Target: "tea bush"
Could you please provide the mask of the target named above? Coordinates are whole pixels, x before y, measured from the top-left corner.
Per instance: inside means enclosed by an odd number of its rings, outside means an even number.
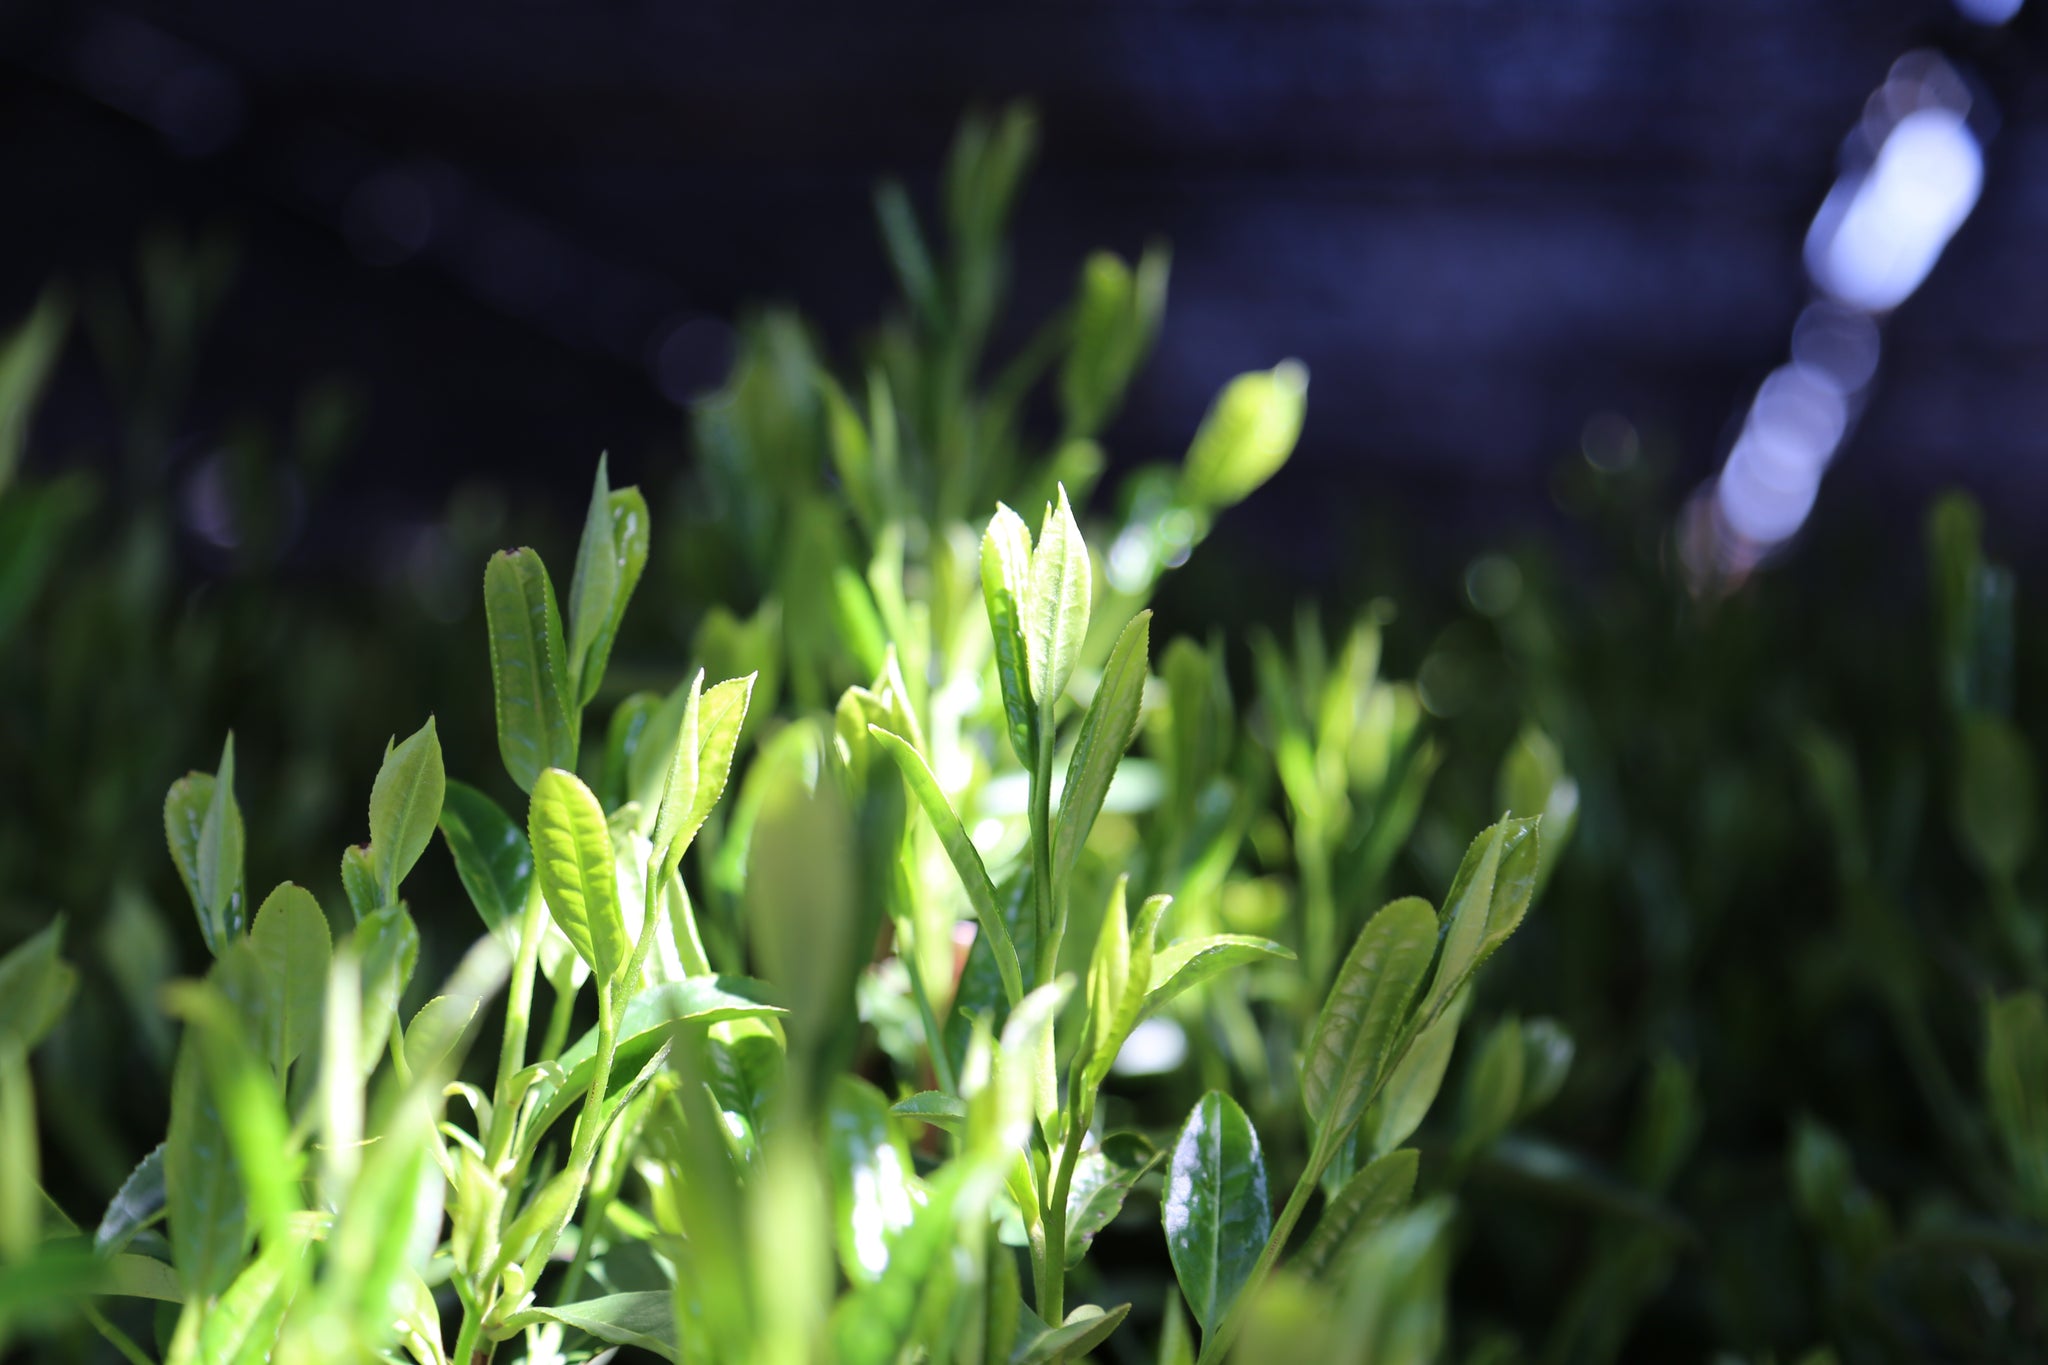
[[[0,356],[0,526],[0,631],[34,642],[6,664],[9,763],[29,799],[0,846],[13,949],[0,962],[0,1338],[54,1357],[181,1361],[578,1361],[615,1349],[689,1361],[1600,1361],[1651,1354],[1861,1360],[2020,1357],[2040,1344],[2047,951],[2031,899],[2032,762],[2013,720],[2014,593],[1960,500],[1932,522],[1933,649],[1891,620],[1801,619],[1755,592],[1700,599],[1661,560],[1662,504],[1633,476],[1596,475],[1622,537],[1612,565],[1588,578],[1527,553],[1423,654],[1418,688],[1384,666],[1434,607],[1305,611],[1286,633],[1155,641],[1152,599],[1225,513],[1283,467],[1303,423],[1308,375],[1291,361],[1226,384],[1178,464],[1130,470],[1108,496],[1102,439],[1162,320],[1168,258],[1091,256],[1072,300],[1010,355],[994,354],[1007,274],[1002,233],[1033,148],[1028,115],[967,122],[943,179],[937,235],[893,186],[876,203],[903,304],[844,370],[793,313],[754,318],[729,382],[692,412],[696,467],[651,509],[601,458],[566,578],[529,548],[483,554],[482,638],[311,614],[251,573],[235,612],[166,622],[160,499],[126,522],[141,569],[72,580],[56,547],[89,495],[78,481],[7,481],[63,325],[51,302]],[[242,746],[425,722],[383,750],[307,760],[375,774],[340,861],[306,850],[305,810],[248,795],[232,732],[162,800],[163,845],[133,809],[232,675]],[[99,1190],[72,1145],[118,1147],[117,1091],[79,1083],[128,1029],[168,1077],[168,1114],[124,1115],[164,1141]],[[175,372],[215,267],[159,253],[143,272]],[[58,737],[92,730],[98,697],[121,699],[119,761],[65,763]],[[194,917],[166,927],[139,885],[180,886]],[[155,449],[168,379],[138,405],[136,449]],[[182,673],[81,671],[193,648]],[[131,943],[176,934],[207,968],[164,985],[182,951]]]

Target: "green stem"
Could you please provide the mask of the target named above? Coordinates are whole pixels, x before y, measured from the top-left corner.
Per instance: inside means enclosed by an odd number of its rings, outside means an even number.
[[[1051,783],[1054,729],[1051,706],[1041,707],[1036,759],[1032,769],[1030,789],[1031,802],[1030,815],[1037,925],[1033,988],[1051,981],[1056,969],[1058,947],[1055,920],[1055,899],[1052,881],[1051,817]]]
[[[549,978],[554,997],[546,1030],[543,1036],[538,1060],[544,1062],[553,1060],[559,1056],[566,1042],[566,1036],[572,1021],[574,1004],[577,993],[574,983],[573,959],[568,959],[560,981]]]
[[[546,925],[546,910],[537,879],[531,883],[519,932],[519,941],[509,993],[489,1140],[486,1145],[492,1167],[501,1162],[510,1144],[517,1117],[506,1103],[512,1077],[523,1068],[540,940]]]
[[[1067,1208],[1078,1155],[1092,1115],[1076,1113],[1069,1125],[1067,1139],[1063,1145],[1058,1166],[1042,1216],[1047,1265],[1042,1282],[1036,1285],[1038,1314],[1048,1325],[1057,1326],[1065,1321],[1064,1280],[1066,1261]]]
[[[105,1340],[132,1365],[155,1365],[128,1335],[103,1315],[97,1307],[89,1303],[85,1306],[85,1315],[88,1321]]]

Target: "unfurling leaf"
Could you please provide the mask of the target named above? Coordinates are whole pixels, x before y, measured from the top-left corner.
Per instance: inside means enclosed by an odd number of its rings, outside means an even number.
[[[1040,737],[1054,723],[1057,705],[1064,693],[1087,632],[1092,592],[1092,569],[1086,545],[1062,486],[1055,505],[1048,506],[1031,560],[1030,586],[1025,600],[1024,635],[1032,695],[1038,709]]]
[[[541,892],[556,925],[607,989],[632,954],[619,901],[613,848],[603,811],[592,792],[573,774],[555,767],[542,772],[533,784],[528,833]]]
[[[378,876],[381,905],[397,903],[399,884],[428,846],[440,816],[446,784],[442,753],[433,717],[426,725],[390,750],[375,780],[370,800],[371,859]]]
[[[532,549],[494,554],[487,568],[484,589],[500,754],[511,777],[522,790],[530,792],[542,772],[549,767],[573,768],[577,750],[577,736],[569,702],[570,680],[562,624],[553,589],[543,562]]]
[[[1036,761],[1037,712],[1033,705],[1029,654],[1025,631],[1025,611],[1030,597],[1032,542],[1027,524],[1007,506],[999,504],[982,540],[980,566],[985,607],[993,637],[996,668],[1010,742],[1019,762],[1029,767]]]

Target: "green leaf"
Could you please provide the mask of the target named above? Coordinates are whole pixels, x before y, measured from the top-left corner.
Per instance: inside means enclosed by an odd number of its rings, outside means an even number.
[[[173,1259],[187,1297],[208,1298],[225,1288],[239,1269],[249,1234],[240,1168],[230,1144],[222,1115],[204,1071],[196,1029],[188,1028],[173,1071],[169,1131],[163,1155],[169,1238]]]
[[[1568,1077],[1575,1053],[1575,1041],[1558,1021],[1548,1018],[1536,1018],[1526,1022],[1521,1030],[1524,1049],[1522,1098],[1516,1117],[1526,1118],[1547,1106],[1558,1094]]]
[[[1172,1155],[1161,1212],[1171,1259],[1188,1306],[1206,1335],[1222,1321],[1249,1275],[1271,1231],[1271,1214],[1263,1155],[1253,1125],[1233,1099],[1217,1091],[1209,1091],[1194,1108],[1178,1136]]]
[[[1237,966],[1265,959],[1293,960],[1294,951],[1274,941],[1250,935],[1224,934],[1180,940],[1157,950],[1151,965],[1150,980],[1138,1018],[1149,1018],[1182,993]]]
[[[1525,1054],[1520,1020],[1513,1015],[1500,1020],[1486,1037],[1467,1071],[1461,1101],[1460,1151],[1469,1154],[1484,1148],[1505,1132],[1521,1108],[1523,1097],[1523,1070]]]
[[[1996,882],[2008,882],[2018,874],[2030,854],[2035,824],[2035,785],[2026,741],[2011,723],[1986,712],[1967,713],[1958,724],[1959,747],[1954,816],[1963,847],[1982,874]]]
[[[158,1144],[133,1170],[110,1202],[94,1234],[94,1249],[100,1255],[107,1256],[123,1250],[136,1235],[164,1213],[166,1202],[164,1166],[165,1144]]]
[[[696,696],[682,723],[658,809],[653,839],[665,875],[673,877],[683,856],[728,785],[731,766],[744,726],[757,674],[725,680]],[[682,743],[684,736],[691,738],[691,748]],[[686,779],[686,765],[693,770]]]
[[[1104,801],[1117,768],[1136,733],[1148,669],[1150,611],[1140,612],[1120,633],[1079,730],[1071,754],[1055,829],[1053,863],[1056,885],[1070,878]]]
[[[1131,1305],[1127,1303],[1105,1311],[1097,1305],[1083,1305],[1073,1310],[1060,1327],[1049,1327],[1021,1346],[1010,1357],[1011,1365],[1044,1365],[1049,1362],[1083,1358],[1110,1337],[1128,1315]]]
[[[510,1316],[505,1324],[519,1329],[542,1322],[556,1322],[573,1327],[611,1345],[633,1347],[674,1362],[679,1359],[673,1295],[666,1291],[641,1291],[610,1295],[551,1308],[533,1308]]]
[[[68,1007],[78,983],[78,972],[58,956],[65,924],[60,917],[0,959],[0,1047],[16,1046],[25,1057],[54,1027]]]
[[[562,626],[552,586],[540,557],[529,548],[495,554],[487,566],[484,589],[500,753],[510,777],[524,791],[531,791],[541,772],[550,767],[574,767],[578,742],[568,703],[569,684]]]
[[[571,692],[579,706],[587,704],[596,691],[597,679],[587,665],[593,647],[610,622],[618,585],[619,562],[612,536],[607,458],[601,455],[594,478],[594,486],[574,567],[568,605],[568,675],[572,682]]]
[[[340,872],[345,895],[353,916],[357,921],[381,907],[383,903],[375,867],[368,844],[345,847],[340,864]]]
[[[1469,847],[1445,899],[1441,933],[1442,953],[1424,1005],[1425,1017],[1441,1009],[1519,924],[1533,898],[1540,863],[1539,816],[1525,819],[1505,819],[1478,835]]]
[[[39,1242],[42,1213],[40,1190],[40,1166],[34,1085],[25,1053],[9,1040],[0,1040],[0,1144],[4,1144],[8,1159],[0,1165],[0,1267],[31,1259]]]
[[[615,1031],[614,1074],[628,1073],[641,1067],[684,1023],[704,1025],[742,1019],[764,1019],[787,1013],[766,983],[739,976],[698,976],[651,987],[635,995],[620,1012]],[[595,1073],[599,1038],[594,1028],[565,1050],[548,1068],[534,1068],[536,1113],[527,1130],[531,1141],[568,1110],[589,1088]]]
[[[831,1333],[838,1365],[895,1365],[910,1344],[927,1294],[943,1295],[950,1286],[944,1258],[957,1237],[955,1211],[971,1173],[964,1162],[956,1162],[944,1167],[933,1177],[925,1204],[917,1210],[910,1226],[898,1235],[884,1272],[875,1282],[859,1287],[840,1299],[831,1319]]]
[[[928,816],[963,885],[982,932],[991,947],[1008,1002],[1013,1008],[1023,995],[1021,970],[1012,938],[995,899],[995,890],[977,850],[922,756],[905,739],[877,726],[869,725],[869,733],[898,764],[911,791]]]
[[[370,857],[379,879],[380,905],[395,904],[399,885],[430,843],[441,812],[446,783],[442,754],[433,717],[424,726],[388,751],[373,785],[369,810],[371,838]]]
[[[1303,1055],[1302,1084],[1304,1103],[1324,1149],[1335,1151],[1378,1089],[1396,1039],[1406,1021],[1436,948],[1437,919],[1427,902],[1413,897],[1395,901],[1382,909],[1363,927],[1333,985]]]
[[[390,1035],[401,1000],[416,965],[420,945],[419,934],[403,903],[383,908],[362,918],[354,931],[353,946],[360,962],[361,998],[358,1060],[366,1073],[373,1068]]]
[[[1091,1097],[1108,1075],[1121,1048],[1144,1015],[1155,970],[1155,944],[1158,922],[1172,902],[1171,896],[1157,895],[1147,899],[1129,936],[1128,963],[1113,1014],[1106,1029],[1093,1035],[1092,1051],[1081,1075],[1084,1092]]]
[[[117,1296],[152,1299],[160,1302],[183,1303],[184,1295],[176,1273],[171,1266],[153,1258],[122,1251],[106,1257],[107,1278],[102,1291]]]
[[[201,1322],[198,1358],[203,1361],[253,1365],[270,1360],[304,1257],[306,1236],[296,1235],[265,1247],[262,1253],[236,1277],[205,1315]]]
[[[1298,1271],[1318,1279],[1340,1258],[1344,1251],[1407,1206],[1413,1194],[1420,1156],[1413,1148],[1404,1148],[1384,1153],[1353,1176],[1327,1203],[1315,1230],[1292,1264]]]
[[[1087,547],[1062,487],[1058,489],[1056,505],[1048,506],[1031,560],[1031,578],[1025,604],[1023,628],[1032,694],[1038,708],[1040,736],[1050,729],[1087,632],[1092,588],[1092,571]]]
[[[631,954],[618,894],[613,849],[602,808],[586,786],[574,774],[551,767],[534,781],[529,814],[529,837],[541,890],[553,920],[600,981],[607,986],[622,971]]]
[[[1451,1057],[1470,992],[1461,992],[1452,1003],[1419,1033],[1382,1084],[1379,1095],[1369,1109],[1364,1124],[1370,1153],[1376,1157],[1400,1147],[1419,1127],[1438,1094]]]
[[[503,810],[482,791],[458,781],[448,782],[438,822],[462,883],[487,928],[494,931],[519,922],[533,874],[533,862],[526,836]]]
[[[1986,1008],[1987,1036],[1984,1064],[1985,1087],[1996,1130],[2031,1209],[2037,1216],[2048,1208],[2048,1003],[2034,993],[2021,993],[1990,1001]]]
[[[1091,1060],[1116,1047],[1113,1035],[1131,974],[1131,938],[1128,912],[1126,907],[1128,876],[1123,874],[1115,881],[1091,958],[1085,982],[1088,1030],[1082,1045],[1082,1055]],[[1072,1096],[1069,1102],[1078,1107],[1086,1102],[1081,1096]]]
[[[1199,427],[1187,455],[1182,474],[1182,495],[1189,501],[1214,510],[1237,504],[1269,479],[1289,458],[1299,437],[1304,415],[1308,372],[1299,362],[1288,360],[1269,371],[1257,371],[1238,376],[1223,388]]]
[[[1085,1150],[1076,1163],[1067,1203],[1066,1264],[1070,1270],[1081,1262],[1096,1235],[1113,1221],[1134,1186],[1168,1154],[1145,1145],[1135,1151],[1124,1148],[1111,1152],[1106,1145]]]
[[[607,500],[610,551],[614,565],[609,608],[575,674],[578,679],[578,705],[587,705],[598,693],[627,607],[644,569],[649,552],[650,518],[644,497],[635,486],[611,491]]]
[[[251,1042],[280,1078],[319,1032],[324,1005],[324,993],[332,950],[331,933],[326,915],[310,892],[288,881],[279,885],[260,906],[248,940],[261,971],[261,988],[266,1002],[261,1014],[263,1029]]]
[[[936,1091],[921,1091],[895,1103],[889,1111],[894,1115],[945,1129],[957,1131],[966,1121],[968,1112],[966,1102],[959,1097]]]
[[[840,1076],[833,1082],[826,1114],[826,1153],[834,1197],[837,1241],[841,1266],[851,1283],[873,1284],[887,1270],[892,1242],[912,1222],[915,1211],[913,1168],[906,1145],[890,1120],[890,1104],[878,1089],[858,1077]]]
[[[195,908],[206,945],[218,957],[244,928],[243,890],[244,828],[241,814],[233,794],[233,737],[231,732],[224,745],[219,773],[212,775],[193,772],[173,783],[166,796],[164,815],[167,844]]]
[[[453,1051],[479,1008],[480,1001],[473,995],[444,995],[430,998],[414,1016],[404,1031],[401,1049],[407,1071],[416,1076],[440,1066]]]
[[[993,635],[996,666],[1010,744],[1019,762],[1028,768],[1036,762],[1037,713],[1032,704],[1030,665],[1024,630],[1025,609],[1030,596],[1032,543],[1028,526],[1013,510],[1000,502],[982,540],[980,567],[986,613]]]

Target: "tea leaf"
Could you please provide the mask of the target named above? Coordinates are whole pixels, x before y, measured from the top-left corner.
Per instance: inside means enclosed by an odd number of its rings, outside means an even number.
[[[1255,1129],[1235,1101],[1218,1091],[1207,1092],[1191,1113],[1174,1145],[1162,1210],[1170,1257],[1189,1308],[1205,1333],[1215,1330],[1241,1289],[1271,1231],[1271,1214],[1263,1156]]]
[[[1352,1127],[1379,1086],[1393,1044],[1420,989],[1436,947],[1436,917],[1427,902],[1413,897],[1395,901],[1382,909],[1363,927],[1333,985],[1303,1055],[1302,1097],[1321,1144],[1333,1148]]]
[[[567,700],[569,687],[562,625],[548,573],[535,551],[523,548],[494,555],[487,568],[484,587],[500,754],[509,775],[522,790],[530,792],[544,769],[574,766],[578,741]]]
[[[0,959],[0,1046],[15,1046],[25,1057],[55,1026],[71,1002],[78,982],[78,972],[58,956],[64,925],[60,917]]]
[[[1106,1311],[1095,1304],[1076,1307],[1060,1327],[1048,1327],[1019,1348],[1011,1357],[1011,1365],[1043,1365],[1048,1362],[1082,1358],[1109,1338],[1128,1315],[1131,1305],[1127,1303]]]
[[[600,456],[573,572],[568,604],[568,675],[575,706],[586,705],[596,691],[597,679],[586,665],[594,645],[609,623],[618,587],[619,559],[613,538],[607,458]]]
[[[1985,1086],[1996,1131],[2032,1212],[2048,1209],[2048,1087],[2042,1079],[2048,1072],[2048,1005],[2034,993],[2021,993],[1988,1002],[1986,1009],[1987,1041],[1983,1066]]]
[[[968,1111],[966,1102],[958,1097],[935,1091],[922,1091],[897,1102],[890,1109],[891,1114],[950,1130],[957,1130],[965,1123]]]
[[[1443,904],[1441,956],[1424,1005],[1425,1017],[1434,1015],[1518,926],[1534,895],[1540,860],[1539,817],[1503,820],[1477,836],[1467,850]]]
[[[383,908],[361,919],[353,935],[353,945],[360,962],[361,997],[358,1059],[366,1074],[373,1068],[393,1029],[400,1001],[414,971],[419,951],[419,934],[403,903]]]
[[[1062,486],[1058,491],[1056,505],[1048,506],[1031,560],[1030,584],[1024,603],[1023,629],[1032,695],[1038,705],[1040,734],[1054,724],[1057,705],[1064,693],[1087,631],[1093,576],[1086,545]]]
[[[1421,1030],[1381,1086],[1380,1093],[1368,1111],[1364,1124],[1370,1151],[1376,1157],[1396,1149],[1417,1130],[1438,1095],[1455,1044],[1470,992],[1462,992],[1431,1022]]]
[[[421,729],[398,744],[386,756],[373,785],[369,811],[371,837],[370,856],[379,879],[380,905],[396,904],[399,885],[431,841],[441,811],[446,783],[442,755],[433,717]]]
[[[826,1151],[834,1198],[838,1249],[842,1269],[853,1284],[872,1284],[887,1269],[892,1242],[912,1222],[915,1210],[912,1167],[908,1150],[890,1122],[890,1104],[877,1088],[857,1077],[840,1076],[833,1083],[826,1115]]]
[[[619,903],[613,850],[604,813],[586,786],[571,773],[551,767],[534,781],[529,816],[529,836],[539,883],[553,920],[578,953],[607,987],[623,968],[631,952]]]
[[[340,864],[340,872],[345,895],[354,918],[358,921],[384,904],[375,866],[367,844],[345,847]]]
[[[1150,611],[1140,612],[1119,635],[1077,735],[1068,767],[1055,829],[1053,861],[1055,883],[1070,877],[1104,802],[1112,778],[1137,730],[1148,667]]]
[[[1158,924],[1173,898],[1160,894],[1147,899],[1132,930],[1125,978],[1107,1029],[1096,1037],[1093,1050],[1083,1070],[1083,1090],[1092,1096],[1107,1076],[1120,1050],[1148,1009],[1149,987],[1155,977],[1156,960],[1155,945]]]
[[[533,862],[525,834],[493,800],[477,789],[459,781],[447,782],[439,823],[462,884],[487,928],[494,931],[519,922],[533,874]]]
[[[674,822],[665,829],[658,815],[654,838],[666,874],[673,877],[682,857],[726,789],[733,759],[743,733],[757,673],[722,681],[701,693],[694,732],[695,750],[687,756],[694,765],[694,781],[688,785],[688,800],[680,774],[685,755],[680,743],[669,773],[674,786],[674,796],[665,788],[659,811]]]
[[[1150,981],[1138,1018],[1149,1018],[1182,993],[1234,967],[1264,959],[1293,960],[1294,951],[1274,941],[1250,935],[1226,934],[1179,940],[1157,950],[1151,965]]]
[[[1264,483],[1287,461],[1297,443],[1303,420],[1309,373],[1299,362],[1289,360],[1268,371],[1256,371],[1235,377],[1219,394],[1198,429],[1185,460],[1181,485],[1184,498],[1199,505],[1217,509],[1237,504]]]
[[[163,1215],[166,1204],[164,1165],[165,1144],[158,1144],[132,1171],[110,1202],[94,1234],[94,1249],[99,1255],[110,1256],[124,1249],[137,1233]]]
[[[1067,1205],[1066,1264],[1071,1269],[1080,1263],[1096,1235],[1113,1221],[1134,1186],[1167,1155],[1164,1151],[1148,1150],[1135,1165],[1115,1159],[1099,1146],[1085,1151],[1076,1163]]]
[[[928,816],[966,892],[984,936],[990,944],[1008,1002],[1014,1007],[1023,995],[1021,970],[1012,938],[995,899],[995,891],[978,852],[925,761],[906,740],[878,726],[869,725],[869,733],[899,765],[909,787]]]
[[[319,1031],[332,946],[328,918],[310,892],[288,881],[279,885],[259,908],[248,941],[261,970],[260,987],[267,1000],[261,1016],[266,1027],[253,1041],[280,1078]]]
[[[551,1308],[537,1307],[509,1316],[506,1326],[519,1329],[543,1322],[556,1322],[572,1327],[611,1345],[637,1348],[673,1362],[680,1358],[673,1295],[666,1291],[638,1291],[610,1295]]]
[[[1322,1277],[1351,1246],[1408,1205],[1415,1185],[1420,1155],[1413,1148],[1404,1148],[1384,1153],[1353,1176],[1335,1196],[1328,1200],[1317,1226],[1292,1264],[1309,1277]]]
[[[2012,724],[1996,716],[1980,712],[1966,714],[1960,722],[1954,818],[1963,848],[1983,874],[1997,882],[2014,879],[2030,854],[2035,824],[2035,785],[2027,744]]]
[[[1036,762],[1038,714],[1033,706],[1029,654],[1025,636],[1025,612],[1031,589],[1031,537],[1027,524],[1007,506],[999,504],[982,540],[980,563],[985,609],[993,636],[996,667],[1010,744],[1019,762],[1029,767]]]
[[[163,1170],[168,1197],[167,1210],[169,1239],[175,1265],[187,1298],[208,1298],[226,1288],[240,1267],[249,1232],[239,1165],[230,1146],[222,1114],[204,1072],[196,1030],[188,1029],[173,1071],[169,1133],[164,1147]]]
[[[428,1072],[441,1065],[453,1051],[478,1011],[480,1003],[476,997],[463,995],[443,995],[431,998],[416,1013],[404,1031],[401,1050],[407,1070],[413,1077]]]

